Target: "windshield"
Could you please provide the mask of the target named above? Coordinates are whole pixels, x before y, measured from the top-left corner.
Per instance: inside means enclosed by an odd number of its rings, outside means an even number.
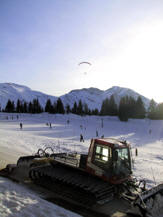
[[[131,173],[130,159],[129,152],[128,148],[124,148],[118,149],[118,148],[114,150],[114,164],[113,162],[114,169],[114,173],[117,175],[121,175],[123,176]]]

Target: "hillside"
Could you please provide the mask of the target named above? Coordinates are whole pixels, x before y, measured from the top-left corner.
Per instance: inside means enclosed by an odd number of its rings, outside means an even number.
[[[57,100],[57,97],[48,95],[41,92],[36,91],[32,90],[28,87],[22,85],[11,83],[0,83],[0,102],[1,108],[4,108],[9,98],[12,101],[17,102],[17,99],[21,99],[19,100],[28,102],[31,101],[36,98],[38,98],[41,105],[44,106],[47,100],[47,99],[51,99],[53,101]]]
[[[38,148],[44,148],[48,146],[53,147],[56,152],[76,151],[81,153],[87,153],[89,148],[90,140],[96,136],[96,130],[98,130],[99,136],[103,135],[114,138],[126,140],[131,144],[133,156],[133,175],[140,179],[145,179],[149,187],[153,186],[162,182],[163,180],[163,155],[162,151],[163,147],[163,120],[151,120],[147,119],[141,120],[131,119],[127,122],[120,122],[117,117],[103,117],[104,128],[101,125],[101,116],[85,116],[83,117],[71,114],[68,115],[50,114],[45,113],[32,115],[28,114],[20,114],[18,121],[15,114],[0,113],[0,133],[1,137],[0,144],[1,149],[0,156],[0,167],[5,166],[9,163],[15,163],[20,156],[25,155],[30,155],[37,152]],[[7,217],[34,217],[38,216],[45,217],[52,217],[56,216],[63,217],[77,217],[78,215],[67,211],[60,207],[41,199],[33,193],[28,191],[23,186],[16,183],[12,183],[6,179],[0,177],[0,192],[1,190],[0,199],[0,216]],[[80,142],[79,139],[81,132],[84,137],[84,142]],[[50,121],[52,124],[52,128],[44,124]],[[20,120],[23,124],[23,129],[20,130],[19,126]],[[138,147],[138,157],[135,156],[135,148]],[[66,124],[68,119],[71,124]],[[10,118],[6,121],[6,115]],[[152,133],[148,133],[150,129]],[[14,118],[12,121],[12,115]]]
[[[73,90],[68,93],[61,96],[60,97],[65,107],[68,104],[72,107],[75,101],[77,102],[81,99],[83,103],[86,103],[90,109],[101,108],[102,101],[108,97],[109,99],[111,95],[114,95],[115,100],[117,104],[119,104],[121,97],[126,96],[126,95],[131,96],[135,99],[137,99],[139,95],[140,96],[141,96],[143,101],[146,108],[148,108],[150,100],[144,96],[138,93],[131,89],[117,86],[114,86],[104,91],[93,87]],[[39,99],[40,104],[44,107],[46,103],[47,99],[51,99],[52,103],[56,102],[58,98],[58,97],[45,94],[44,93],[32,90],[28,87],[22,85],[11,83],[0,83],[0,103],[2,110],[6,105],[8,99],[15,102],[15,105],[18,99],[28,102],[33,100],[35,98]]]

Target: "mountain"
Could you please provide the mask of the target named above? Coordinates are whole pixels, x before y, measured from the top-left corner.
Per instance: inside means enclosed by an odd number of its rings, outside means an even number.
[[[128,88],[125,88],[117,86],[113,86],[107,90],[103,91],[99,89],[95,88],[85,88],[81,89],[73,90],[67,94],[64,95],[59,98],[61,98],[64,105],[68,104],[72,106],[74,106],[73,105],[75,101],[77,102],[81,99],[83,103],[87,103],[89,108],[92,109],[96,108],[101,109],[102,101],[107,98],[110,98],[113,94],[116,104],[119,105],[120,99],[125,96],[130,96],[134,98],[136,100],[138,97],[139,96],[141,97],[144,103],[146,110],[149,106],[150,101],[149,99],[134,91]]]
[[[100,90],[96,88],[92,88],[92,87],[90,88],[86,88],[73,90],[71,91],[67,94],[63,95],[60,97],[65,106],[67,104],[69,104],[72,108],[75,101],[78,102],[81,98],[82,102],[82,103],[86,103],[90,109],[98,108],[99,109],[101,108],[102,100],[103,100],[102,96],[104,92],[105,91]]]
[[[142,99],[146,108],[148,108],[150,100],[129,88],[125,88],[117,86],[114,86],[104,91],[93,87],[73,90],[68,93],[61,96],[60,97],[65,107],[68,103],[72,108],[74,103],[75,102],[79,103],[77,102],[81,99],[83,104],[86,103],[90,109],[94,109],[97,108],[100,110],[103,99],[110,98],[111,95],[114,95],[115,101],[118,105],[119,103],[121,98],[127,95],[131,96],[135,99],[137,99],[140,95]],[[44,107],[46,103],[47,99],[50,99],[53,103],[57,101],[58,97],[53,96],[45,94],[44,93],[32,90],[28,87],[22,85],[11,83],[0,83],[0,102],[1,108],[5,108],[8,99],[15,102],[16,105],[17,99],[28,102],[33,100],[34,98],[38,98],[40,104]]]
[[[9,98],[12,101],[14,101],[16,106],[17,99],[19,99],[22,101],[30,102],[31,101],[34,99],[38,98],[39,101],[42,106],[44,106],[47,100],[47,99],[51,99],[52,101],[56,101],[58,97],[52,96],[36,91],[34,91],[29,88],[28,87],[17,84],[11,83],[0,83],[0,102],[1,108],[5,108],[6,104]]]
[[[149,107],[150,99],[147,98],[140,94],[136,92],[131,89],[117,86],[112,86],[114,87],[108,89],[108,91],[107,89],[103,95],[103,99],[108,98],[110,98],[112,94],[113,95],[114,95],[115,102],[118,104],[119,104],[121,98],[125,96],[133,97],[135,100],[140,96],[144,104],[146,109]]]

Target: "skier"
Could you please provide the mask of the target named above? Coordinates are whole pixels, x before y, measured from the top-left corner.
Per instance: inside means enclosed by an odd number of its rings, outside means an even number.
[[[83,135],[81,134],[80,134],[80,142],[83,142],[81,141],[85,142],[84,141]]]
[[[138,149],[136,147],[135,151],[135,155],[138,156]]]
[[[23,124],[21,122],[20,124],[20,129],[24,128],[23,127]]]

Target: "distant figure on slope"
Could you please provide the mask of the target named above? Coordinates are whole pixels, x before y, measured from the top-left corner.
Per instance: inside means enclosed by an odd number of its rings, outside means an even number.
[[[98,131],[96,129],[96,137],[98,137]]]
[[[80,134],[80,142],[84,142],[84,139],[82,134]]]
[[[49,123],[50,128],[52,128],[51,123]]]
[[[68,118],[67,123],[68,125],[70,122]]]
[[[23,127],[23,124],[21,122],[20,124],[20,129],[24,128]]]
[[[136,147],[135,151],[135,155],[138,156],[138,149]]]

